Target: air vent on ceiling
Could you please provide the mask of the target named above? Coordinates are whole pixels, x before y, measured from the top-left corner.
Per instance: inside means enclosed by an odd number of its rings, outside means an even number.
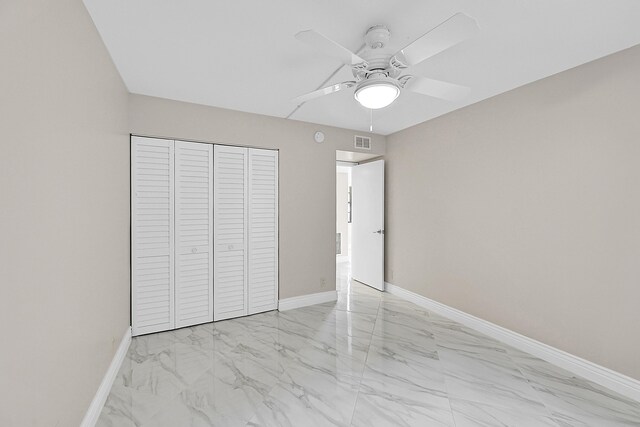
[[[363,136],[355,135],[354,137],[355,145],[354,143],[355,148],[359,149],[363,149],[370,150],[371,148],[371,139],[372,138]]]

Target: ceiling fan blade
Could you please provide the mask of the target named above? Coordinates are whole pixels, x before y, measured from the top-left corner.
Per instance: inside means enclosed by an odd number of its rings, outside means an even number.
[[[417,93],[450,101],[455,101],[465,98],[470,92],[470,88],[468,87],[455,84],[443,81],[431,79],[423,77],[411,77],[405,82],[404,89]]]
[[[356,82],[354,81],[347,81],[316,90],[298,97],[293,100],[298,105],[308,101],[312,99],[316,98],[333,93],[355,86]]]
[[[295,36],[295,38],[309,45],[331,57],[338,59],[345,64],[351,66],[362,64],[366,64],[366,61],[346,48],[323,35],[313,30],[300,31]]]
[[[462,13],[457,13],[420,37],[394,55],[390,60],[391,64],[399,68],[405,68],[408,66],[415,65],[469,38],[475,33],[479,31],[478,23],[472,18]]]

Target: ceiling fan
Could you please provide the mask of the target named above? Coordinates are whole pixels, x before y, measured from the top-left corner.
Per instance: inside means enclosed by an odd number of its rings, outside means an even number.
[[[354,53],[323,35],[313,30],[302,31],[294,35],[297,39],[328,55],[340,60],[346,65],[351,67],[355,80],[343,82],[319,89],[298,97],[294,100],[298,105],[315,98],[355,87],[354,98],[364,107],[370,109],[384,108],[394,102],[402,89],[451,101],[461,99],[469,93],[470,88],[447,82],[406,74],[402,76],[403,70],[419,63],[471,37],[479,28],[474,19],[462,13],[457,13],[446,20],[396,53],[390,52],[386,47],[391,33],[385,25],[377,25],[369,28],[364,37],[367,48],[359,55]]]

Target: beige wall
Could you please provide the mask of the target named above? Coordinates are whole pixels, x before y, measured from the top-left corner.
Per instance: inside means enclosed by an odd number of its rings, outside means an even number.
[[[336,185],[336,232],[341,234],[341,257],[348,256],[349,239],[348,226],[348,208],[347,210],[349,182],[348,181],[349,177],[347,173],[343,172],[337,172]]]
[[[279,179],[280,203],[279,207],[280,257],[280,299],[335,289],[336,177],[336,150],[353,151],[353,135],[359,132],[187,103],[131,94],[129,106],[129,121],[131,132],[140,135],[178,138],[201,141],[279,149]],[[385,148],[385,137],[372,135],[372,151],[383,155]],[[321,130],[327,135],[323,144],[314,143],[313,136],[316,130]],[[323,278],[326,286],[321,286]]]
[[[387,142],[387,281],[628,375],[640,379],[640,340],[637,332],[640,321],[640,45],[639,46],[512,91],[390,136]]]
[[[2,134],[0,165],[0,322],[4,327],[0,354],[0,426],[78,426],[129,324],[129,168],[127,124],[127,92],[81,0],[1,2],[0,9],[0,127]]]

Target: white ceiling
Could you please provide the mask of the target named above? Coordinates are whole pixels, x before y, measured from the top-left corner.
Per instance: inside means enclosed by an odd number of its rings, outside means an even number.
[[[463,12],[475,18],[481,27],[479,35],[410,69],[411,73],[471,86],[472,94],[462,102],[452,103],[404,91],[391,107],[373,112],[373,132],[386,135],[514,88],[640,43],[640,0],[415,0],[399,1],[377,0],[190,0],[84,0],[130,92],[286,118],[296,107],[290,99],[315,89],[340,65],[339,61],[321,55],[295,39],[294,35],[300,30],[315,29],[354,51],[362,46],[364,32],[374,24],[386,24],[391,31],[390,47],[399,49],[456,12]],[[357,104],[350,89],[308,102],[292,115],[293,119],[365,131],[369,128],[370,112]],[[343,67],[329,83],[351,80],[353,76],[348,67]]]

